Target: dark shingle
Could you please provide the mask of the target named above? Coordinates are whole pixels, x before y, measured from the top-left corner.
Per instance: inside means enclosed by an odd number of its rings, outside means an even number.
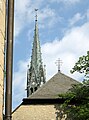
[[[28,98],[32,99],[36,99],[34,98],[41,99],[54,98],[58,98],[58,94],[64,93],[68,91],[68,89],[70,89],[72,84],[76,84],[79,83],[79,82],[63,74],[59,72],[56,74],[45,84],[34,93]]]

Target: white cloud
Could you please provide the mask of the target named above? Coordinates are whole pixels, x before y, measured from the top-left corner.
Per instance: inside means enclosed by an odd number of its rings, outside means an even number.
[[[46,8],[44,8],[38,11],[38,22],[39,24],[38,24],[39,29],[44,29],[44,28],[51,29],[52,27],[54,27],[55,24],[56,24],[58,21],[61,21],[62,18],[58,16],[57,16],[56,11],[54,9],[52,9],[47,6]],[[31,29],[28,31],[28,39],[32,38],[33,32],[34,30],[33,30],[35,28]],[[28,12],[28,15],[27,16],[28,16],[28,21],[30,21],[30,20],[33,21],[33,20],[31,20],[32,17],[31,16],[32,16],[32,13],[30,13],[32,11]],[[34,12],[33,12],[34,13]],[[31,14],[31,15],[30,15]],[[33,18],[34,19],[34,18]]]
[[[82,0],[59,0],[62,2],[69,4],[74,4],[80,2]]]
[[[81,2],[81,0],[51,0],[51,2],[55,2],[60,3],[61,2],[65,4],[65,5],[69,5]]]
[[[55,62],[58,58],[62,59],[63,63],[62,67],[62,71],[66,74],[70,76],[73,76],[70,73],[70,71],[74,65],[75,61],[79,58],[78,57],[83,55],[86,54],[86,53],[89,48],[89,36],[88,31],[89,27],[89,23],[85,23],[87,24],[82,25],[84,26],[72,28],[71,30],[68,30],[62,40],[54,40],[54,41],[49,43],[49,42],[43,45],[42,48],[43,58],[47,66],[48,76],[49,79],[51,74],[52,77],[52,74],[56,73],[57,69],[56,70]],[[74,74],[74,77],[78,79],[79,76],[75,76]]]
[[[80,13],[76,13],[73,17],[74,18],[69,19],[69,22],[71,26],[72,26],[79,21],[85,18],[84,17],[83,15],[82,17]]]
[[[78,13],[74,14],[74,16],[72,18],[67,21],[69,21],[69,25],[72,26],[76,24],[78,22],[80,22],[86,20],[88,23],[89,21],[89,10],[88,8],[84,14]]]
[[[28,9],[27,9],[29,4],[31,4],[31,0],[22,0],[24,1],[20,0],[15,0],[15,20],[14,31],[15,31],[14,35],[15,37],[18,36],[22,29],[24,28],[26,19],[26,14]]]
[[[87,17],[88,22],[89,20],[89,9],[87,9],[86,15]]]
[[[52,10],[49,6],[46,6],[45,8],[38,10],[38,16],[39,28],[43,28],[48,27],[49,28],[54,26],[56,22],[57,23],[60,19],[61,21],[61,17],[57,16],[56,12],[53,8]],[[28,15],[28,21],[33,21],[34,19],[35,14],[34,16],[31,16],[34,14],[34,10],[32,15],[31,10],[30,12],[29,10],[27,17]],[[31,20],[31,18],[32,18],[32,19]]]
[[[27,78],[27,66],[29,62],[29,60],[25,61],[19,61],[18,65],[18,69],[17,72],[14,72],[13,81],[13,98],[12,96],[13,100],[13,103],[16,103],[14,104],[13,105],[13,110],[17,105],[21,103],[23,98],[26,97],[26,89],[25,91],[26,87],[26,84],[27,80],[26,82]]]
[[[23,23],[22,18],[18,17],[18,19],[16,19],[16,15],[15,14],[14,25],[14,36],[17,37],[22,30],[24,26],[23,27]]]
[[[27,27],[29,23],[29,27],[34,21],[35,17],[34,18],[35,14],[34,9],[37,8],[41,10],[38,11],[39,27],[43,28],[46,27],[44,24],[45,21],[47,23],[47,27],[49,27],[49,28],[55,25],[55,23],[57,23],[60,19],[61,21],[61,17],[59,17],[56,15],[56,11],[48,6],[47,4],[45,7],[46,8],[42,8],[44,1],[42,0],[38,0],[34,1],[30,0],[25,0],[21,1],[23,0],[17,0],[19,1],[16,0],[15,3],[15,29],[14,27],[15,34],[14,32],[15,36],[14,34],[15,37],[19,35],[19,33],[23,30],[26,25]]]
[[[86,54],[86,51],[89,50],[89,21],[88,23],[89,17],[89,11],[88,9],[86,15],[83,15],[83,17],[80,13],[76,13],[73,17],[73,18],[69,20],[70,24],[73,28],[67,30],[63,38],[60,40],[57,38],[51,42],[46,43],[42,45],[42,53],[44,64],[46,64],[47,76],[47,80],[52,77],[56,72],[57,74],[57,67],[55,64],[56,61],[59,57],[63,62],[63,63],[61,67],[61,71],[65,74],[74,78],[78,80],[79,78],[80,80],[80,74],[76,73],[73,75],[70,74],[70,71],[72,67],[73,67],[79,56]],[[31,24],[30,23],[34,22],[34,8],[38,8],[42,6],[43,4],[43,0],[38,0],[34,1],[30,0],[19,0],[17,1],[16,1],[15,20],[15,36],[18,36],[21,31],[23,30],[27,23]],[[29,60],[25,60],[27,61],[20,61],[18,64],[19,67],[17,71],[15,72],[14,73],[14,78],[13,87],[14,85],[13,94],[13,100],[16,105],[20,103],[24,96],[25,97],[26,95],[25,90],[26,86],[27,74],[27,66],[29,62]],[[57,15],[54,9],[51,9],[48,5],[47,7],[39,10],[38,12],[39,16],[38,15],[39,23],[39,27],[43,27],[44,28],[46,26],[51,27],[56,23],[54,22],[59,22],[56,20],[61,20],[61,18],[57,16]],[[51,1],[62,2],[66,4],[74,4],[80,2],[80,0],[53,0]],[[79,27],[73,27],[74,24],[80,20],[81,20],[85,17],[87,17],[87,23],[86,23]],[[29,31],[28,36],[30,36],[30,33],[33,31]],[[44,27],[44,22],[47,23]],[[49,20],[46,22],[44,21]],[[17,104],[16,102],[17,100]]]
[[[73,75],[70,74],[70,71],[74,65],[77,60],[78,60],[79,56],[85,55],[86,53],[89,49],[89,32],[88,34],[89,28],[89,22],[86,23],[79,27],[76,27],[72,28],[66,32],[64,38],[63,36],[62,40],[58,40],[58,38],[57,38],[51,42],[46,43],[42,45],[42,49],[43,63],[46,64],[47,76],[47,80],[53,76],[53,75],[57,73],[57,68],[55,64],[56,60],[59,58],[63,61],[62,68],[61,66],[61,71],[69,76],[74,78],[75,79],[79,80],[82,76],[80,74],[76,73]],[[14,74],[14,85],[13,83],[14,89],[14,93],[13,98],[14,102],[17,101],[17,104],[19,104],[25,95],[26,81],[27,77],[26,79],[27,66],[29,62],[29,60],[25,61],[20,61],[18,65],[19,67],[19,69]]]
[[[55,10],[48,7],[45,8],[40,11],[39,12],[39,17],[40,25],[44,25],[45,28],[45,25],[48,27],[50,27],[54,26],[55,23],[59,21],[58,20],[61,18],[58,19],[58,15],[57,17],[56,12]],[[44,23],[48,23],[46,24]]]
[[[22,0],[24,1],[20,0],[15,0],[15,12],[20,14],[21,12],[22,14],[26,13],[27,9],[29,5],[30,3],[31,5],[31,0]]]
[[[38,7],[39,1],[39,0],[36,0],[35,2],[31,0],[22,0],[24,1],[20,0],[15,0],[15,29],[14,27],[15,34],[14,32],[15,35],[13,36],[17,37],[19,34],[24,28],[27,24],[27,23],[31,23],[34,19],[34,14],[33,14],[35,7]],[[28,19],[28,15],[29,17],[31,19]],[[41,1],[43,0],[40,0]]]

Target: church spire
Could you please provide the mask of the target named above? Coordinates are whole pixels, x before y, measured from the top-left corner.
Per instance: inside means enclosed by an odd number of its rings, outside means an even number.
[[[36,13],[35,25],[34,36],[33,44],[32,53],[30,66],[27,72],[27,97],[28,97],[38,89],[41,85],[45,83],[45,68],[43,68],[42,60],[41,55],[41,50],[39,38],[38,26],[37,19],[37,10],[39,9],[35,9]]]

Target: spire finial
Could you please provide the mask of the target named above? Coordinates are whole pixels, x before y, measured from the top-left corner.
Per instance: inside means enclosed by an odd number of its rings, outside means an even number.
[[[58,67],[58,72],[60,72],[60,68],[63,62],[62,63],[62,59],[61,61],[59,57],[58,59],[55,63]]]
[[[35,9],[36,17],[35,15],[36,18],[36,22],[37,20],[37,13],[38,9]]]

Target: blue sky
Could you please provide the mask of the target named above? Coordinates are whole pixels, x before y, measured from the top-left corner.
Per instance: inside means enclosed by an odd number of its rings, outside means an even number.
[[[61,72],[73,78],[81,81],[82,75],[76,73],[72,75],[71,76],[70,71],[79,57],[80,56],[85,55],[86,53],[89,49],[89,0],[37,0],[15,0],[15,17],[14,38],[14,56],[13,85],[13,109],[17,107],[22,101],[23,98],[26,97],[26,93],[25,88],[26,90],[26,84],[27,66],[30,62],[33,38],[34,33],[35,15],[34,9],[37,8],[39,9],[38,14],[39,35],[39,38],[41,43],[41,47],[43,63],[44,64],[46,65],[46,76],[48,81],[53,75],[57,73],[57,67],[55,64],[56,60],[59,58],[61,59],[63,63],[61,67]]]

